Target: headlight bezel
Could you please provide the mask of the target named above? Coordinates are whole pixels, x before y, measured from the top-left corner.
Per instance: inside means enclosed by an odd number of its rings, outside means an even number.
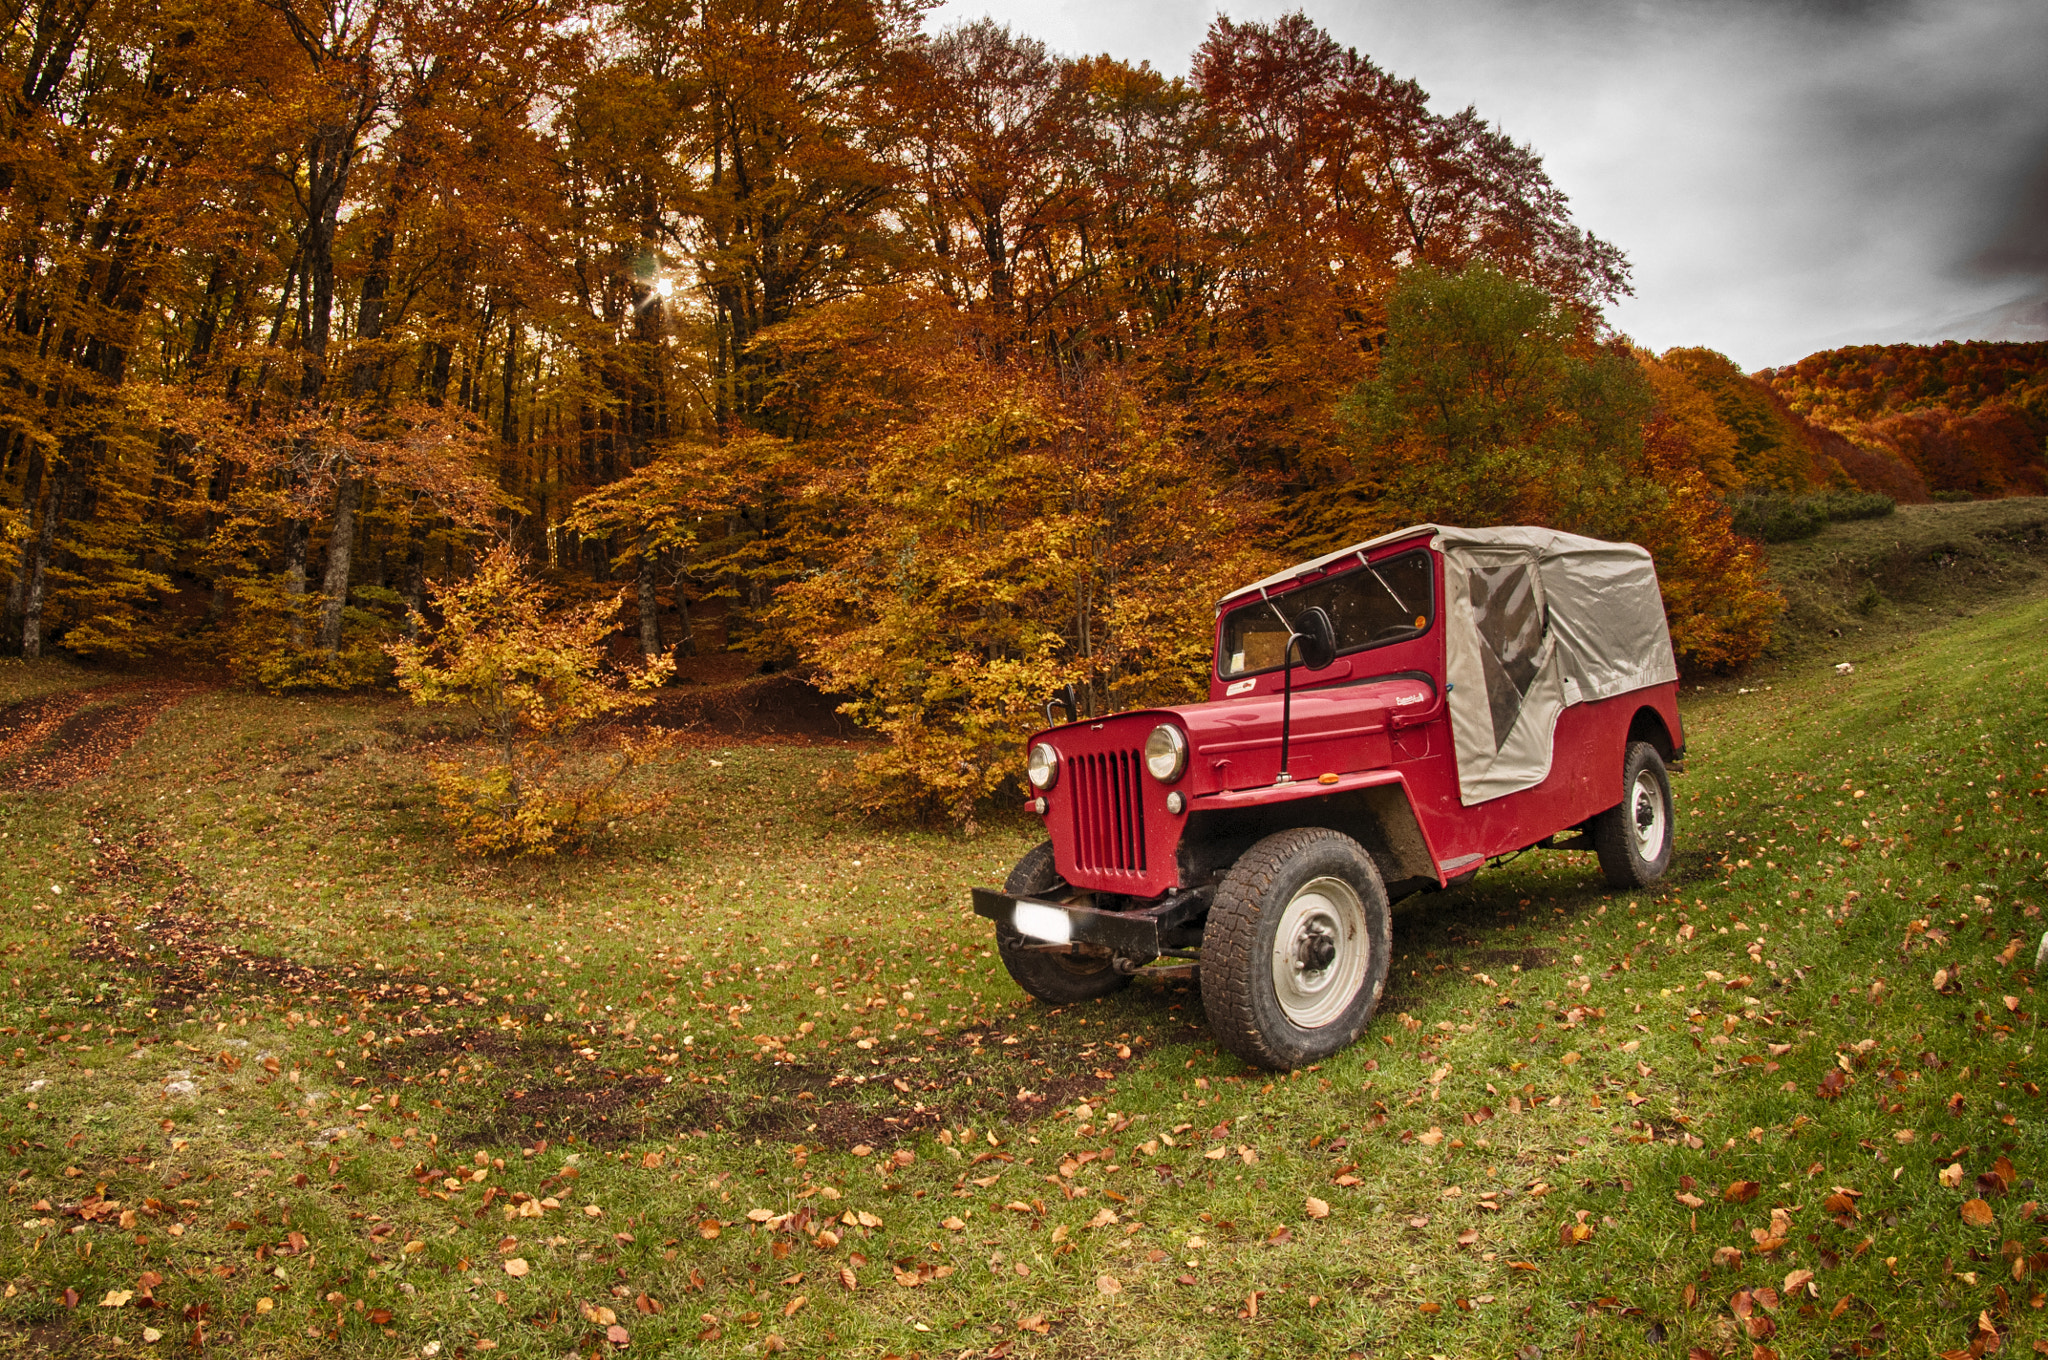
[[[1033,743],[1027,755],[1027,779],[1033,788],[1042,793],[1049,791],[1058,781],[1060,758],[1057,749],[1046,742]]]
[[[1188,766],[1189,743],[1185,733],[1176,725],[1168,723],[1157,725],[1147,737],[1144,749],[1144,763],[1150,776],[1162,784],[1173,784],[1184,775]],[[1167,765],[1166,771],[1162,774],[1161,765],[1162,759]]]

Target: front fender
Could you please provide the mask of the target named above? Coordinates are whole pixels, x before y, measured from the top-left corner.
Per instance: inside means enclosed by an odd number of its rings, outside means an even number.
[[[1405,777],[1400,770],[1382,769],[1332,776],[1328,782],[1310,781],[1205,794],[1190,800],[1180,848],[1182,882],[1191,883],[1233,862],[1255,842],[1277,832],[1303,826],[1329,827],[1358,839],[1373,856],[1390,891],[1396,895],[1426,887],[1441,887],[1469,866],[1443,864],[1415,812]]]

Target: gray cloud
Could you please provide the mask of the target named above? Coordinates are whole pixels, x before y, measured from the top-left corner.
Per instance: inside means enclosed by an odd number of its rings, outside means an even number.
[[[1782,363],[1828,345],[1923,337],[1951,318],[1990,314],[2048,281],[2048,84],[2040,74],[2048,43],[2048,5],[2035,0],[1444,0],[1420,6],[1409,0],[1263,0],[1226,7],[1235,18],[1270,18],[1297,7],[1393,72],[1418,79],[1443,109],[1469,105],[1539,151],[1583,224],[1621,246],[1634,262],[1636,294],[1615,311],[1614,324],[1650,346],[1712,344],[1748,367]],[[934,18],[940,24],[988,13],[1067,52],[1105,52],[1182,72],[1217,7],[1197,1],[951,0]]]

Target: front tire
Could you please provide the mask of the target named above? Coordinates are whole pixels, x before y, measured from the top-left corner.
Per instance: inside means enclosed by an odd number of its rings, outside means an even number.
[[[1130,976],[1117,970],[1109,957],[1066,954],[1028,947],[1020,937],[1009,936],[1000,927],[996,933],[998,954],[1013,980],[1030,995],[1048,1004],[1063,1005],[1097,999],[1129,986]],[[1052,843],[1045,841],[1022,857],[1006,880],[1003,891],[1014,896],[1048,896],[1064,885],[1056,869]]]
[[[1640,741],[1630,743],[1625,754],[1623,777],[1624,801],[1593,819],[1593,841],[1605,881],[1615,889],[1626,891],[1648,887],[1661,879],[1669,868],[1673,851],[1675,812],[1666,767],[1654,746]]]
[[[1352,838],[1327,828],[1297,828],[1261,839],[1233,866],[1218,889],[1205,929],[1200,973],[1204,1006],[1212,1031],[1223,1046],[1251,1065],[1289,1071],[1334,1055],[1362,1034],[1383,993],[1390,963],[1390,907],[1382,879],[1368,853]]]

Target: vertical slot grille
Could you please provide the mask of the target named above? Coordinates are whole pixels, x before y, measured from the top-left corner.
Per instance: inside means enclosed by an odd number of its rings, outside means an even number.
[[[1147,867],[1141,775],[1142,759],[1138,750],[1084,754],[1075,759],[1075,815],[1078,868],[1089,872],[1143,874]]]

